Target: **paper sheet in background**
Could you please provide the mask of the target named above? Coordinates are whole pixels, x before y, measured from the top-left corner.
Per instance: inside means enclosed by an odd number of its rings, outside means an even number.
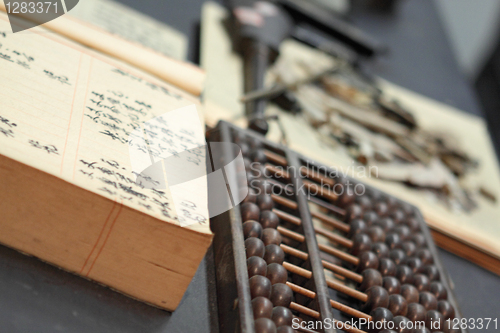
[[[204,98],[207,124],[213,126],[221,119],[227,120],[246,128],[243,105],[238,101],[243,93],[242,60],[232,52],[231,41],[222,23],[228,16],[227,10],[214,3],[208,3],[203,7],[201,65],[207,72],[207,84]],[[484,120],[478,117],[466,114],[451,107],[411,92],[388,82],[380,81],[381,85],[387,94],[397,99],[413,113],[423,128],[433,129],[445,126],[460,138],[463,149],[480,160],[481,166],[477,173],[470,175],[468,181],[486,185],[495,191],[500,191],[500,170]],[[500,258],[500,204],[480,199],[479,208],[468,214],[456,214],[434,201],[424,194],[410,189],[402,184],[361,177],[364,181],[382,190],[414,204],[421,209],[429,225],[442,232],[469,243],[496,258]],[[267,112],[278,114],[287,134],[287,139],[291,148],[326,165],[344,170],[356,170],[352,158],[341,149],[333,149],[321,141],[317,132],[301,118],[286,113],[271,105]],[[293,57],[308,56],[315,56],[318,52],[293,41],[284,42],[281,52]],[[277,142],[282,135],[276,123],[272,122],[268,138]]]
[[[173,86],[164,83],[144,73],[103,55],[92,51],[39,27],[32,29],[27,33],[9,33],[10,27],[6,14],[0,13],[0,42],[0,153],[6,156],[63,179],[80,187],[170,223],[179,224],[179,219],[192,219],[192,223],[186,227],[199,232],[209,233],[206,181],[201,178],[187,186],[183,200],[191,202],[180,210],[175,206],[169,189],[149,189],[137,184],[131,165],[129,147],[139,150],[152,150],[141,144],[145,141],[133,136],[133,130],[139,128],[148,120],[166,114],[169,122],[159,129],[150,128],[148,134],[164,142],[161,151],[151,152],[156,157],[165,157],[173,153],[186,150],[185,143],[189,142],[195,146],[204,146],[203,121],[200,114],[189,122],[181,121],[182,127],[175,121],[175,117],[185,117],[185,113],[168,118],[170,112],[186,107],[200,111],[198,100]]]
[[[71,16],[101,28],[113,34],[115,34],[129,41],[137,43],[161,53],[172,58],[185,61],[187,52],[187,39],[185,35],[163,23],[141,13],[118,2],[110,0],[81,0],[74,9],[69,12]]]

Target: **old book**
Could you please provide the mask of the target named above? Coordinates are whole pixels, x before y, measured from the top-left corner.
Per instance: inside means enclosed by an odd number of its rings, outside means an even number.
[[[178,60],[177,56],[182,54],[182,43],[175,42],[169,45],[171,52],[176,58],[164,56],[164,46],[158,45],[157,41],[138,43],[138,35],[132,35],[123,31],[121,36],[111,32],[120,25],[115,22],[117,26],[111,24],[112,18],[93,19],[87,22],[88,16],[86,10],[92,11],[97,4],[90,3],[86,5],[82,2],[66,15],[61,16],[42,25],[45,28],[88,47],[125,62],[178,87],[194,95],[200,95],[203,89],[205,76],[203,71],[196,66],[192,64]],[[101,11],[101,15],[111,15],[111,11],[121,11],[120,7],[114,8],[112,3],[106,1],[106,7]],[[163,29],[159,38],[167,37],[175,41],[179,38],[178,34],[167,31]],[[6,12],[5,4],[0,0],[0,11]],[[130,18],[137,27],[139,18],[132,16]],[[155,25],[145,19],[144,26]],[[38,17],[29,15],[29,20],[36,21]],[[150,35],[154,27],[149,27],[146,34]],[[24,17],[28,14],[18,13],[18,17]],[[103,21],[108,21],[107,25],[103,26]],[[129,10],[126,15],[131,15]],[[71,13],[75,10],[75,16]],[[163,49],[162,54],[158,51]]]
[[[145,177],[141,169],[187,150],[191,164],[205,168],[205,150],[195,148],[204,146],[203,120],[198,99],[175,86],[161,81],[142,71],[39,27],[13,35],[6,15],[0,12],[0,189],[0,242],[79,275],[99,282],[130,296],[168,310],[176,309],[212,239],[208,219],[206,176],[169,187],[170,178]]]

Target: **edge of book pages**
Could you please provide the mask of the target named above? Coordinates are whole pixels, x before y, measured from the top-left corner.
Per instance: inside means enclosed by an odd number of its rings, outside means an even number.
[[[64,15],[46,23],[40,26],[48,29],[88,47],[125,62],[178,87],[185,91],[197,96],[201,94],[204,86],[205,74],[199,67],[189,63],[170,58],[150,48],[142,46],[138,43],[127,40],[115,34],[112,34],[101,28],[95,25],[87,23],[70,15]],[[7,12],[3,0],[0,3],[0,11]]]
[[[344,170],[352,169],[351,175],[395,196],[414,204],[421,209],[429,225],[442,236],[436,239],[439,245],[499,274],[498,262],[500,258],[500,205],[481,198],[478,208],[469,214],[455,214],[443,206],[432,201],[429,197],[408,188],[404,185],[371,178],[359,177],[355,174],[353,160],[344,153],[335,151],[322,142],[315,131],[302,120],[278,109],[270,104],[268,114],[278,114],[282,125],[286,129],[289,146],[299,152],[326,165]],[[243,92],[242,62],[239,56],[232,51],[231,41],[221,22],[228,17],[227,11],[217,3],[209,2],[203,7],[202,18],[201,66],[207,71],[206,89],[204,94],[205,118],[208,125],[213,126],[222,118],[243,127],[247,125],[244,116],[243,104],[238,101]],[[480,160],[481,166],[478,173],[470,175],[468,181],[486,185],[495,191],[500,190],[500,168],[484,120],[476,116],[470,115],[449,106],[430,99],[383,80],[378,80],[386,93],[396,98],[413,113],[423,128],[442,128],[445,123],[448,129],[460,137],[463,149]],[[316,51],[292,41],[288,41],[283,44],[282,52],[289,52],[293,54],[308,53],[321,59],[324,55],[318,56]],[[267,138],[278,142],[281,137],[280,129],[272,121]],[[466,245],[468,250],[461,249],[459,245]]]
[[[64,269],[95,280],[134,297],[166,309],[175,309],[211,242],[212,234],[209,227],[206,176],[175,186],[176,197],[166,178],[164,190],[152,189],[137,183],[131,170],[138,170],[134,164],[139,160],[145,167],[176,153],[205,145],[202,110],[198,98],[127,64],[90,49],[42,27],[36,27],[27,32],[1,34],[0,83],[2,87],[2,109],[0,113],[0,151],[5,181],[13,195],[4,194],[3,209],[10,218],[2,223],[3,243],[57,265]],[[73,217],[88,226],[82,229],[83,240],[73,244],[66,241],[67,249],[59,253],[56,240],[65,241],[57,231],[45,235],[47,244],[37,238],[37,228],[47,228],[51,225],[71,234],[71,213],[81,207],[94,211],[100,206],[105,214],[89,220],[88,211]],[[133,249],[133,243],[127,244],[122,222],[133,228],[135,219],[149,227],[147,234],[158,232],[167,237],[179,236],[160,250],[152,247],[160,238]],[[43,187],[47,187],[47,193],[57,193],[53,183],[45,180],[53,177],[67,189],[67,208],[47,202],[47,209],[39,203],[45,199]],[[149,283],[163,288],[155,294],[149,290],[149,300],[142,297],[144,289],[138,281],[150,278],[139,271],[132,271],[126,260],[132,260],[147,269],[155,280]],[[30,178],[38,190],[33,195],[40,201],[21,204],[30,199],[27,182]],[[22,169],[29,179],[21,178],[19,187],[12,183],[11,176]],[[0,11],[0,32],[10,29],[6,14]],[[130,257],[116,261],[117,248],[129,250]],[[151,151],[161,139],[167,155]],[[64,215],[66,224],[50,218],[47,212]],[[205,152],[203,148],[195,164],[205,168]],[[68,199],[76,196],[86,199],[76,204]],[[126,282],[120,273],[121,268],[130,273]],[[132,145],[136,154],[139,159],[130,159]],[[43,223],[52,223],[37,226],[38,217],[44,217]],[[30,213],[29,209],[42,209],[41,214]],[[134,253],[142,254],[145,258],[131,258]],[[135,283],[130,281],[133,274],[139,274]],[[119,286],[125,282],[129,291]],[[172,283],[164,285],[166,276]],[[68,262],[68,258],[75,258],[76,262]],[[139,239],[145,242],[144,233]]]

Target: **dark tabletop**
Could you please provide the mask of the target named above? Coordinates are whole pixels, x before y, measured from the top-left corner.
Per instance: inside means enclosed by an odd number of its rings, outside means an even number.
[[[173,314],[138,302],[106,288],[0,245],[0,333],[25,332],[29,333],[62,332],[78,333],[83,332],[101,333],[114,332],[120,333],[209,332],[215,323],[210,310],[214,308],[214,301],[207,290],[213,290],[213,269],[211,250],[200,266],[181,304]],[[391,53],[367,66],[376,74],[404,87],[474,114],[481,114],[473,89],[460,73],[432,1],[402,1],[393,15],[370,12],[355,8],[352,18],[357,25],[389,46]],[[465,318],[497,318],[500,313],[500,277],[441,249],[442,260],[455,283],[455,293]],[[200,17],[202,0],[120,0],[126,4],[172,26],[185,33],[190,39],[189,59],[196,60],[197,27]],[[497,331],[491,326],[489,332]],[[482,332],[477,329],[469,332]]]

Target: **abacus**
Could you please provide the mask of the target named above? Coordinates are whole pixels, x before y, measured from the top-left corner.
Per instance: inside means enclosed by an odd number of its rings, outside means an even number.
[[[344,176],[285,147],[268,141],[258,134],[223,121],[207,133],[208,141],[237,143],[245,162],[244,176],[249,191],[243,202],[227,212],[211,219],[211,227],[214,234],[214,252],[217,286],[217,300],[220,332],[278,333],[301,332],[338,332],[361,333],[365,332],[400,333],[427,332],[466,333],[466,329],[454,328],[452,319],[461,317],[447,277],[428,229],[418,209],[380,191]],[[223,164],[229,163],[233,158],[228,152]]]

